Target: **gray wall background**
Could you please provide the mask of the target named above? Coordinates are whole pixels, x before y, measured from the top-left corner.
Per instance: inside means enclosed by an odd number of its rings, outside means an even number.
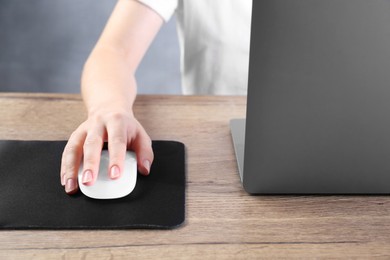
[[[99,36],[117,0],[0,0],[0,92],[52,92],[79,93],[80,89],[79,85],[82,67]],[[139,93],[146,94],[180,94],[179,48],[177,39],[175,18],[163,26],[141,64],[136,75],[138,82]]]

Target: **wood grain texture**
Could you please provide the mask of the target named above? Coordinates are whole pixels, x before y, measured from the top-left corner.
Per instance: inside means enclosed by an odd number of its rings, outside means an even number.
[[[250,196],[243,191],[238,174],[230,135],[229,122],[230,118],[245,117],[246,97],[173,96],[139,96],[135,105],[135,113],[153,139],[182,141],[186,146],[187,158],[187,199],[186,222],[182,227],[172,230],[74,231],[0,231],[0,259],[33,259],[55,258],[72,259],[76,258],[95,259],[127,258],[152,259],[221,259],[280,258],[377,258],[390,259],[390,197],[386,196]],[[0,139],[64,140],[68,138],[73,130],[85,119],[86,113],[80,96],[60,94],[27,94],[1,93],[0,98]]]

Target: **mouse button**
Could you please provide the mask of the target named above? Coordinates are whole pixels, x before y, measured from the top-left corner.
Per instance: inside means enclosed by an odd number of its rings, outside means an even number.
[[[104,162],[108,163],[109,161],[109,154],[108,150],[102,150],[100,158],[101,161]]]
[[[131,151],[127,151],[126,154],[126,159],[136,160],[136,156],[135,152]]]

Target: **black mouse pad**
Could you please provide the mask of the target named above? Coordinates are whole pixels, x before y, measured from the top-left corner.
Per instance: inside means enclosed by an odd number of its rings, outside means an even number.
[[[123,198],[110,200],[99,200],[88,198],[80,192],[71,196],[66,194],[60,183],[59,171],[62,152],[66,143],[65,141],[19,141],[1,140],[0,145],[0,228],[5,229],[111,229],[150,228],[166,229],[176,227],[182,224],[185,218],[185,149],[183,144],[175,141],[153,141],[153,147],[155,158],[151,168],[150,176],[145,176],[138,174],[136,187],[131,194]]]

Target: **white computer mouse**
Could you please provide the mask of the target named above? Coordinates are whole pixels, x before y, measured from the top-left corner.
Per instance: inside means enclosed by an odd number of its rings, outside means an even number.
[[[108,173],[109,161],[109,154],[107,150],[103,150],[101,154],[100,166],[98,176],[94,184],[89,186],[83,184],[82,181],[83,165],[80,166],[78,177],[78,181],[80,190],[83,194],[91,198],[96,199],[114,199],[124,197],[128,195],[132,192],[136,185],[137,175],[137,165],[136,156],[134,152],[128,151],[126,153],[126,157],[122,174],[120,178],[113,180],[109,177]]]

